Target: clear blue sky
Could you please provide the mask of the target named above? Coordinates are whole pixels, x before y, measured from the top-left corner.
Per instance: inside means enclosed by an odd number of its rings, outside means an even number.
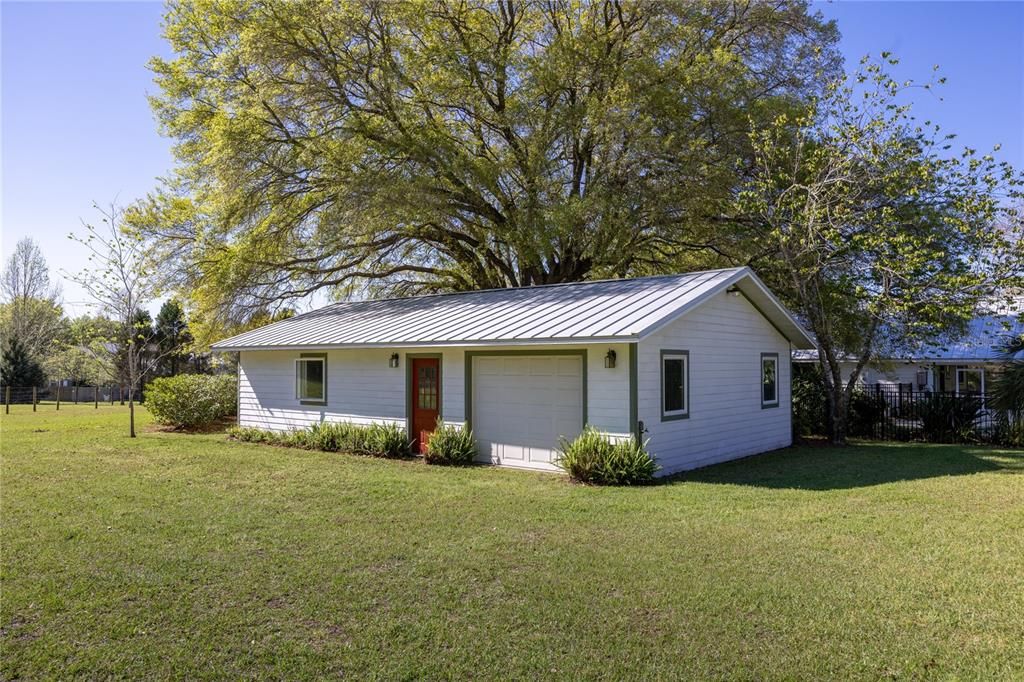
[[[79,218],[92,218],[91,201],[108,201],[117,196],[126,203],[145,194],[171,168],[170,143],[158,135],[145,96],[156,89],[145,65],[150,56],[169,52],[160,37],[161,4],[140,2],[106,3],[1,3],[0,144],[2,148],[2,250],[5,256],[21,236],[32,235],[41,245],[56,278],[58,269],[77,271],[85,256],[65,235],[80,227]],[[815,4],[827,17],[836,19],[843,35],[841,49],[851,65],[864,54],[891,50],[903,59],[896,75],[926,80],[937,62],[950,81],[941,91],[944,101],[923,91],[915,99],[915,112],[960,135],[959,142],[984,151],[1001,142],[1003,157],[1024,169],[1024,2],[863,2],[845,1]],[[64,281],[66,306],[76,313],[84,312],[82,291]]]

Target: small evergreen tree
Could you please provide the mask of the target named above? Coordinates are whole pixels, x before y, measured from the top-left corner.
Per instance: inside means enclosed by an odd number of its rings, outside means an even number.
[[[156,317],[154,329],[155,339],[162,357],[156,373],[161,376],[174,376],[187,367],[189,355],[186,349],[192,342],[192,336],[188,328],[184,310],[178,300],[170,299],[162,305]]]
[[[40,364],[31,358],[27,350],[17,337],[11,337],[3,351],[0,361],[0,383],[6,386],[17,387],[39,387],[45,385],[45,375]]]

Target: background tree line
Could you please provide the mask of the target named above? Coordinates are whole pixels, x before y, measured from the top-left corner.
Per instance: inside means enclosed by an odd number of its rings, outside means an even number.
[[[134,311],[131,333],[103,313],[70,317],[64,313],[59,287],[52,285],[46,261],[39,247],[29,237],[19,241],[4,267],[0,281],[3,296],[0,309],[0,384],[15,387],[45,387],[49,380],[75,386],[118,385],[126,388],[130,383],[127,354],[130,333],[134,336],[143,354],[153,359],[139,385],[153,378],[184,373],[207,372],[210,368],[209,356],[194,348],[184,309],[180,301],[172,298],[163,303],[155,319],[142,307]]]

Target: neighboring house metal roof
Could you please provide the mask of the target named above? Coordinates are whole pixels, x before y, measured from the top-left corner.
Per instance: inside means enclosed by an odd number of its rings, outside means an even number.
[[[463,346],[571,343],[638,340],[651,333],[720,292],[735,286],[776,328],[798,348],[814,347],[808,334],[748,267],[673,275],[516,288],[338,303],[262,327],[215,343],[212,348],[219,351],[396,346]]]
[[[963,336],[952,336],[941,342],[925,345],[915,349],[906,349],[886,354],[882,360],[912,362],[935,362],[942,363],[1001,362],[1006,359],[1000,355],[998,348],[1009,336],[1024,335],[1024,319],[1016,315],[985,315],[971,320]],[[816,362],[818,358],[817,350],[799,350],[793,352],[793,360],[799,362]]]

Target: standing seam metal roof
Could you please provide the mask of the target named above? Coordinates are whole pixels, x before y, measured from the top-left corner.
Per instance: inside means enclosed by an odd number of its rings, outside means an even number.
[[[593,339],[637,339],[668,318],[722,288],[738,283],[760,298],[759,307],[779,327],[781,323],[790,339],[808,343],[804,332],[747,267],[662,276],[444,294],[415,297],[337,303],[214,343],[214,350],[251,350],[290,347],[328,347],[402,345],[448,345],[502,343],[538,343]]]

